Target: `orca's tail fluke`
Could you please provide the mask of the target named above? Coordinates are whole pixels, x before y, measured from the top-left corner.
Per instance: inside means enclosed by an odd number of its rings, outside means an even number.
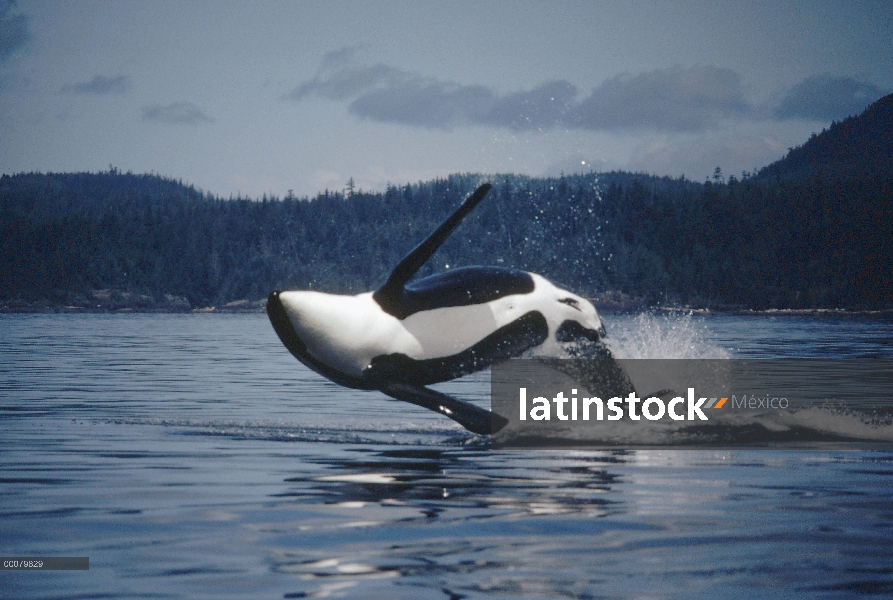
[[[437,250],[461,222],[487,194],[491,188],[491,184],[487,183],[477,188],[450,217],[443,222],[432,234],[405,256],[393,270],[385,284],[374,293],[373,297],[380,306],[387,312],[392,314],[390,308],[401,297],[406,284],[421,267]]]

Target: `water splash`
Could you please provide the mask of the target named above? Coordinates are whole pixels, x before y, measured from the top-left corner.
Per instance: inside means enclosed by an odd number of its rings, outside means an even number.
[[[729,352],[713,342],[705,320],[689,314],[667,314],[641,313],[634,315],[616,315],[609,323],[609,344],[616,357],[623,359],[726,359],[731,358]]]
[[[879,415],[872,411],[828,405],[808,407],[789,411],[748,412],[716,424],[692,427],[687,423],[665,422],[614,422],[603,428],[592,427],[582,434],[574,429],[549,431],[550,438],[578,442],[639,446],[646,445],[662,446],[716,444],[733,446],[752,442],[755,435],[778,445],[827,442],[831,444],[849,441],[890,443],[893,439],[893,421],[889,412]],[[665,359],[728,360],[741,357],[734,351],[723,347],[709,327],[706,318],[691,314],[646,312],[638,314],[616,314],[606,318],[609,337],[605,340],[615,357],[622,361],[630,359]],[[628,371],[639,391],[664,388],[681,389],[685,386],[663,386],[642,380],[642,374]],[[800,329],[794,328],[785,335],[797,335]],[[623,363],[626,369],[634,368],[635,364]],[[714,375],[720,379],[724,376],[721,370]],[[804,352],[791,351],[794,356]],[[814,334],[810,340],[816,345]]]

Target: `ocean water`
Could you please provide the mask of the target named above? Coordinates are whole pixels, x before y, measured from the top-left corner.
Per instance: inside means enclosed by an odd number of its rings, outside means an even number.
[[[90,571],[0,571],[0,598],[672,598],[853,598],[893,596],[893,451],[801,450],[498,451],[446,418],[374,393],[343,389],[306,370],[283,349],[264,315],[129,315],[0,315],[0,554],[7,556],[88,556]],[[861,317],[604,315],[608,329],[623,356],[662,358],[893,358],[893,320]],[[490,398],[487,373],[436,386],[457,396],[486,404]]]

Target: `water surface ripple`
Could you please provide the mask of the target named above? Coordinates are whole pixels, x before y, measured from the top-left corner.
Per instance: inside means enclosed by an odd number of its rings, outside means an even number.
[[[345,390],[305,370],[281,347],[264,315],[0,315],[0,538],[4,555],[90,556],[90,571],[0,572],[1,598],[572,598],[858,598],[893,596],[893,453],[861,451],[492,451],[485,440],[434,414],[372,393]],[[793,317],[666,317],[629,315],[605,318],[618,344],[633,356],[651,351],[657,357],[893,357],[893,322],[877,319]],[[484,373],[441,386],[445,391],[486,404],[490,388]]]

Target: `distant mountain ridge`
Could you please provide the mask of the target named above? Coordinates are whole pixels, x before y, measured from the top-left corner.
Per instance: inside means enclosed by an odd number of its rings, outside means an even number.
[[[257,305],[272,289],[309,289],[340,293],[362,293],[382,284],[395,264],[485,179],[495,185],[491,195],[423,268],[421,276],[459,266],[491,264],[536,272],[576,292],[596,298],[633,300],[639,305],[736,309],[893,309],[893,133],[893,96],[886,96],[859,115],[834,124],[755,176],[704,182],[619,172],[540,178],[512,175],[462,174],[373,193],[352,190],[302,198],[223,199],[168,178],[119,172],[3,175],[0,179],[0,311],[55,310],[189,310],[212,306],[238,308]]]
[[[820,174],[830,177],[870,177],[887,176],[893,173],[893,93],[883,97],[868,107],[860,114],[834,123],[827,129],[811,138],[801,146],[791,149],[786,157],[761,169],[758,173],[758,178],[772,177],[799,178],[812,177]]]

